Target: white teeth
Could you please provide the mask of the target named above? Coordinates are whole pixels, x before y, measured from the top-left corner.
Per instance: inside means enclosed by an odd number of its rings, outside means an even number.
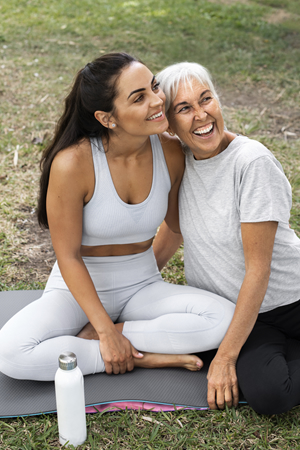
[[[192,133],[199,135],[205,134],[210,132],[213,128],[213,124],[210,124],[209,126],[200,130],[196,130]]]
[[[162,116],[162,112],[158,112],[160,113],[155,114],[147,119],[148,120],[153,120],[154,119]]]

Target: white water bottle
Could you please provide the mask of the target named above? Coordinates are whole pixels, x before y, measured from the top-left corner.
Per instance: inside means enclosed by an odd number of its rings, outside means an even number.
[[[71,352],[65,352],[59,356],[59,367],[55,376],[55,391],[57,411],[59,435],[59,442],[63,445],[67,443],[66,447],[71,444],[75,447],[82,444],[86,439],[87,435],[86,428],[85,401],[84,392],[84,382],[82,373],[77,364],[77,359],[75,354]]]

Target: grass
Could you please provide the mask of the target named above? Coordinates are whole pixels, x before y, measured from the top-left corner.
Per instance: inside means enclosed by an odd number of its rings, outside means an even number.
[[[299,408],[281,416],[258,416],[250,408],[243,406],[237,410],[215,411],[184,411],[155,413],[147,411],[123,411],[111,413],[100,413],[87,416],[88,432],[88,438],[85,444],[76,448],[84,450],[103,449],[190,449],[195,448],[210,449],[295,449],[299,448],[298,421]],[[55,414],[35,417],[6,420],[1,422],[0,439],[1,449],[14,450],[25,449],[52,450],[62,448],[57,441],[57,423]]]
[[[299,9],[297,0],[162,0],[134,0],[130,1],[90,0],[46,0],[42,2],[35,0],[0,0],[0,278],[0,290],[17,289],[41,289],[46,281],[52,261],[48,234],[40,234],[34,222],[39,172],[38,166],[41,153],[53,131],[54,125],[62,109],[62,101],[77,70],[102,53],[123,50],[137,55],[155,72],[170,63],[183,60],[197,61],[210,68],[220,92],[226,122],[229,129],[258,139],[271,149],[282,164],[293,187],[293,204],[291,224],[300,234],[300,151],[299,138],[300,96],[299,91],[300,43]],[[299,406],[286,414],[270,417],[257,415],[249,406],[242,406],[235,410],[212,412],[181,411],[169,413],[137,412],[130,411],[88,415],[88,439],[81,449],[158,449],[162,448],[259,449],[300,449]],[[0,450],[58,449],[56,415],[0,420]],[[177,252],[163,273],[168,282],[184,284],[183,249]]]

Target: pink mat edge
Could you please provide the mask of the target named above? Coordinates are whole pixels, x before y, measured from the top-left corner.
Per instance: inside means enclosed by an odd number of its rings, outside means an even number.
[[[150,410],[155,412],[164,411],[189,410],[206,410],[210,408],[206,407],[196,407],[180,406],[164,404],[151,403],[147,402],[131,401],[124,401],[122,402],[115,402],[103,404],[99,404],[91,406],[86,407],[86,413],[108,412],[112,412],[122,410]]]

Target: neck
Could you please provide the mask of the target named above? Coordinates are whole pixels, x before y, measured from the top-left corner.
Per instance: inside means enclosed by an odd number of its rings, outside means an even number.
[[[212,158],[223,152],[235,138],[237,135],[233,133],[224,130],[224,134],[221,141],[219,146],[213,151],[209,154],[204,154],[201,151],[199,155],[199,150],[197,149],[192,150],[193,156],[194,154],[194,159],[199,160],[203,160]]]
[[[227,148],[232,141],[236,138],[237,134],[227,131],[224,132],[225,135],[225,139],[224,148],[221,149],[220,153]]]
[[[150,139],[149,136],[127,136],[126,138],[115,133],[110,136],[108,143],[107,140],[103,142],[104,149],[114,158],[121,157],[127,158],[128,157],[137,156],[144,151],[147,147]]]

